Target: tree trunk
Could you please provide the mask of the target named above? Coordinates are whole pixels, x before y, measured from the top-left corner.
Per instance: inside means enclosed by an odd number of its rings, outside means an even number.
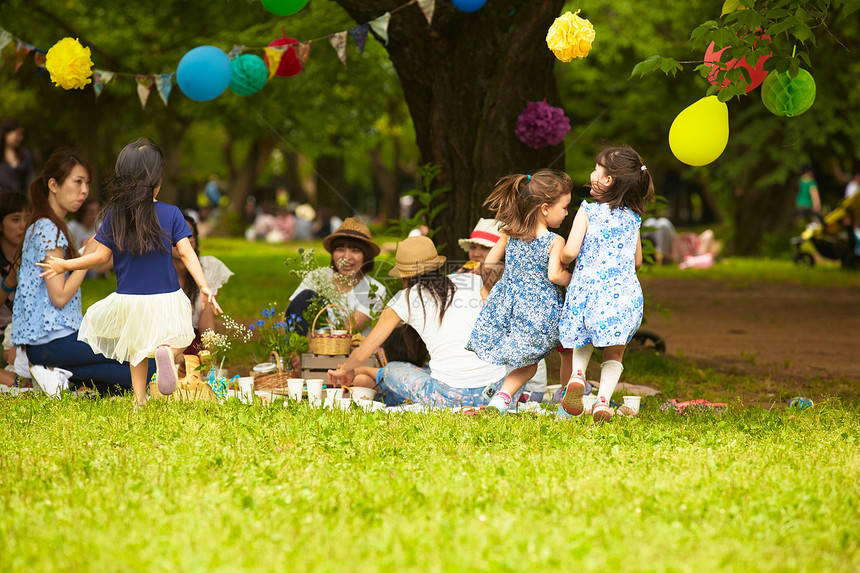
[[[181,174],[181,144],[185,132],[191,123],[192,119],[173,112],[169,106],[166,110],[166,118],[159,123],[160,141],[155,142],[161,147],[165,157],[164,172],[162,188],[159,194],[159,200],[172,205],[178,204]]]
[[[395,156],[393,169],[389,169],[383,161],[380,146],[370,150],[370,158],[374,173],[374,179],[378,192],[377,213],[382,215],[385,220],[399,217],[399,142],[395,137]]]
[[[563,152],[562,146],[534,150],[521,143],[514,134],[515,121],[528,102],[546,99],[552,105],[561,106],[553,71],[555,58],[545,45],[546,32],[564,4],[563,0],[495,0],[474,13],[464,13],[447,2],[437,2],[431,27],[416,4],[392,14],[389,27],[389,42],[386,48],[398,74],[413,121],[423,163],[432,162],[443,167],[436,185],[451,187],[453,191],[441,197],[449,205],[438,219],[446,222],[436,237],[438,243],[447,243],[446,255],[461,257],[456,239],[467,235],[478,218],[483,214],[482,204],[498,179],[509,173],[530,173],[549,164]],[[402,0],[335,0],[359,23],[368,22],[401,5]]]
[[[275,147],[278,140],[270,136],[259,136],[251,143],[250,147],[241,164],[237,164],[233,155],[232,139],[229,141],[225,149],[225,158],[229,167],[230,175],[228,194],[228,203],[225,213],[228,217],[224,219],[225,228],[221,230],[231,235],[242,234],[242,219],[246,200],[255,188],[259,174]]]
[[[735,203],[735,213],[734,217],[735,231],[732,247],[732,252],[737,255],[758,255],[760,244],[764,233],[790,227],[793,212],[794,200],[797,193],[797,186],[789,184],[773,184],[766,186],[756,186],[756,179],[761,175],[759,170],[747,173],[743,180],[743,186],[738,192]]]
[[[318,209],[326,206],[331,213],[343,217],[352,216],[356,210],[354,204],[346,187],[346,175],[345,162],[342,154],[323,154],[316,159],[316,202],[314,206]],[[333,147],[340,147],[338,136],[332,136],[331,142]]]

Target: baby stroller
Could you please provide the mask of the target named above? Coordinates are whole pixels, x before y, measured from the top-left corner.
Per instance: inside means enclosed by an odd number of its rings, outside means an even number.
[[[811,266],[815,264],[815,253],[825,258],[840,261],[844,268],[860,268],[860,256],[857,251],[857,239],[855,233],[855,226],[860,219],[860,192],[850,197],[843,199],[839,206],[819,220],[815,220],[808,224],[799,237],[792,238],[791,242],[794,248],[794,263]]]

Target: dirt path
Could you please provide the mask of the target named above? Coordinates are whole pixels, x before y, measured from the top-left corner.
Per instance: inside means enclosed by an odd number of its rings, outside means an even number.
[[[652,308],[647,311],[647,324],[642,327],[657,332],[666,339],[669,355],[681,355],[705,367],[720,371],[768,377],[776,381],[799,384],[815,379],[841,380],[856,388],[860,378],[860,287],[816,287],[782,283],[700,279],[643,278],[642,286],[650,302],[670,310],[668,320]]]

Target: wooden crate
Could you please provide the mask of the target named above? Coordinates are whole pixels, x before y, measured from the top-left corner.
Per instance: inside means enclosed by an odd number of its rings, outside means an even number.
[[[308,353],[304,353],[301,357],[302,378],[309,379],[319,378],[324,380],[328,380],[327,371],[330,369],[336,369],[339,364],[343,364],[348,359],[348,355],[323,355]],[[378,368],[379,364],[375,353],[374,356],[359,366],[365,366]]]

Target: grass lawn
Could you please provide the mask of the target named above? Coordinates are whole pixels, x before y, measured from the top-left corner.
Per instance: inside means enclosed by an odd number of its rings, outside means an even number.
[[[2,455],[0,459],[0,570],[5,571],[446,571],[450,570],[511,571],[573,570],[594,571],[856,571],[860,566],[860,471],[858,410],[834,400],[801,412],[732,408],[722,416],[660,414],[648,403],[639,419],[619,419],[598,428],[585,419],[569,423],[532,415],[474,419],[449,413],[395,414],[311,410],[304,404],[262,406],[153,403],[139,415],[131,414],[130,401],[0,396]]]
[[[600,427],[585,419],[569,422],[527,414],[475,419],[446,412],[393,414],[314,410],[303,404],[254,405],[153,402],[139,414],[132,414],[131,399],[48,398],[0,395],[0,507],[0,571],[447,571],[452,570],[509,571],[858,571],[860,565],[860,404],[837,398],[820,400],[809,410],[750,408],[737,399],[738,378],[699,370],[695,364],[647,352],[625,356],[627,382],[653,382],[665,390],[728,400],[728,412],[679,415],[658,411],[659,398],[646,399],[639,419],[618,418]],[[221,305],[235,319],[251,322],[268,302],[285,302],[298,281],[282,263],[295,247],[210,238],[203,243],[204,254],[218,255],[236,274],[222,290]],[[735,281],[761,280],[858,286],[860,275],[829,269],[796,269],[790,262],[735,260],[695,275]],[[85,307],[113,290],[112,279],[84,283]],[[252,345],[236,352],[234,368],[246,368],[261,351]],[[659,268],[643,271],[668,276],[679,271]],[[764,382],[743,378],[745,391]]]

